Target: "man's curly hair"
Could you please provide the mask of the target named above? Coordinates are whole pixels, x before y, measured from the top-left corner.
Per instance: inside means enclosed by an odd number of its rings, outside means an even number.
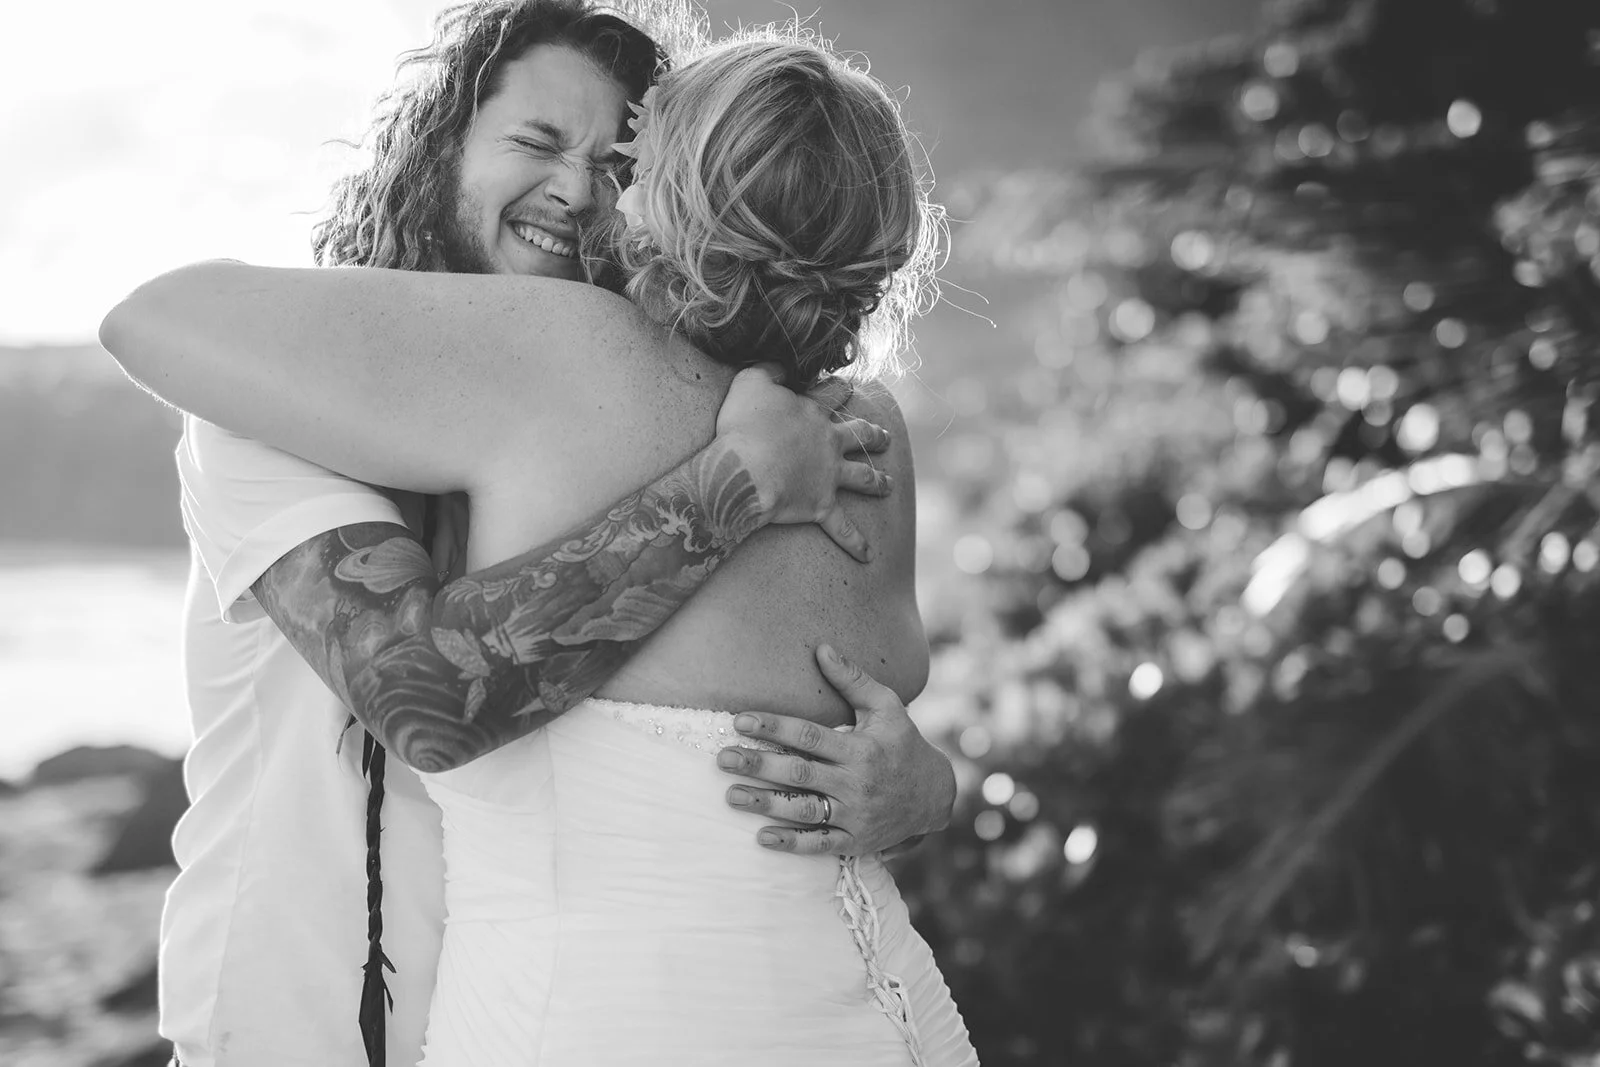
[[[445,10],[438,18],[432,43],[402,56],[399,83],[378,100],[373,122],[360,144],[371,154],[365,166],[335,183],[331,214],[314,228],[312,245],[319,266],[365,266],[429,271],[446,269],[441,248],[433,236],[453,207],[454,184],[462,146],[480,105],[500,89],[505,67],[538,45],[562,45],[582,53],[625,88],[631,100],[639,100],[664,66],[667,56],[651,37],[609,9],[581,0],[481,0]]]

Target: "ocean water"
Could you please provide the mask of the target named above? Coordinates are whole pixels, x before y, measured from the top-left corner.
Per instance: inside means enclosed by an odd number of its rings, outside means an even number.
[[[44,548],[0,544],[0,778],[24,778],[40,760],[78,744],[134,744],[179,756],[190,742],[180,674],[180,621],[188,561],[185,552]]]

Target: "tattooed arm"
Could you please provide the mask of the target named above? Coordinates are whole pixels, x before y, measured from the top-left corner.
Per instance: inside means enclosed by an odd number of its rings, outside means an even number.
[[[861,538],[831,499],[840,486],[881,495],[888,483],[865,465],[840,458],[866,445],[875,452],[888,444],[883,430],[859,420],[830,425],[821,408],[774,385],[741,376],[719,416],[719,437],[685,463],[603,513],[521,556],[442,585],[425,550],[404,526],[369,522],[329,531],[300,545],[274,564],[252,587],[266,613],[365,727],[396,757],[423,772],[455,768],[536,729],[599,688],[641,643],[685,603],[740,542],[769,522],[843,522],[832,534],[841,544]],[[725,431],[736,416],[763,426],[760,435]]]

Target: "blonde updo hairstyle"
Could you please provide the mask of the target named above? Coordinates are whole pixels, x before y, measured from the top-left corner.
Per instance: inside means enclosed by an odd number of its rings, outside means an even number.
[[[791,386],[805,387],[824,374],[850,367],[851,378],[883,378],[901,370],[910,320],[934,299],[933,269],[942,228],[895,101],[878,81],[792,27],[784,39],[749,35],[713,46],[692,62],[662,77],[650,120],[654,162],[641,178],[647,231],[629,230],[618,215],[603,243],[623,279],[623,292],[652,319],[683,334],[710,357],[737,366],[772,360],[784,366]]]

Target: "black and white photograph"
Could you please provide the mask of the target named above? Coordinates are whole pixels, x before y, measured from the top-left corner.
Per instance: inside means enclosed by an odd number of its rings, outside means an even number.
[[[1562,0],[375,0],[89,0],[8,10],[0,90],[0,991],[0,1065],[40,1067],[1600,1067],[1600,411],[1600,5]]]

